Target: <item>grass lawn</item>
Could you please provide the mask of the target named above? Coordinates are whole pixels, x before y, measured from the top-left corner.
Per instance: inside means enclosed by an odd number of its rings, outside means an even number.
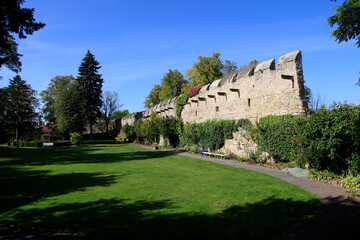
[[[0,147],[0,221],[10,221],[24,228],[32,227],[51,233],[73,234],[79,236],[98,238],[130,238],[179,239],[183,238],[202,239],[272,239],[282,237],[290,226],[319,214],[321,208],[319,200],[312,194],[294,185],[267,175],[227,166],[157,151],[150,150],[128,145],[86,145],[78,147],[64,147],[41,149],[28,148],[20,149]]]

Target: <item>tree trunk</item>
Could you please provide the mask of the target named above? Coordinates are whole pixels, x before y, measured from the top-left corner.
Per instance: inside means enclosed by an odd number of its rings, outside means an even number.
[[[108,136],[109,122],[110,122],[107,118],[105,121],[106,127],[106,133]]]
[[[92,124],[93,124],[91,120],[90,119],[89,125],[90,123],[90,140],[93,140],[93,135],[92,132],[93,134]]]
[[[19,148],[19,137],[18,126],[16,126],[16,147]]]

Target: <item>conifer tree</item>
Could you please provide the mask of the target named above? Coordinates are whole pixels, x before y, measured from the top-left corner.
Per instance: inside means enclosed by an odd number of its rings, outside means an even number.
[[[26,81],[21,79],[19,75],[10,80],[9,85],[7,89],[7,116],[9,124],[14,127],[16,136],[16,144],[19,148],[19,137],[25,128],[34,124],[37,113],[34,111],[38,104],[38,100],[36,98],[36,91],[32,89],[29,84],[26,84]]]
[[[90,133],[90,137],[92,140],[92,125],[96,122],[96,118],[102,116],[100,111],[102,104],[102,88],[103,82],[102,75],[97,72],[101,67],[98,61],[95,60],[95,56],[88,50],[86,55],[83,59],[79,68],[79,73],[77,78],[79,85],[78,92],[79,90],[81,102],[80,100],[79,105],[83,110],[84,114],[84,119],[89,125]]]

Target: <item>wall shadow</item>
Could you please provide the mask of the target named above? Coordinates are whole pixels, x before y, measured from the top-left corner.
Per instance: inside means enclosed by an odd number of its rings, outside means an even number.
[[[114,198],[85,203],[64,204],[43,209],[35,209],[18,212],[15,217],[16,222],[11,224],[21,224],[21,229],[38,229],[37,233],[32,234],[44,236],[48,239],[58,239],[59,234],[67,239],[278,239],[283,237],[287,229],[293,224],[306,219],[318,209],[319,201],[315,200],[307,202],[268,198],[256,203],[242,206],[234,206],[224,209],[221,213],[209,215],[192,212],[175,214],[162,214],[158,211],[165,208],[176,208],[171,200],[157,201],[141,201],[131,202],[127,200]],[[7,237],[11,237],[9,232]]]

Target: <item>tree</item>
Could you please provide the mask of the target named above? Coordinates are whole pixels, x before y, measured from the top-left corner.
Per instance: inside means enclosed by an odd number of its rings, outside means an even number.
[[[20,61],[20,58],[22,55],[18,53],[18,45],[15,41],[15,40],[11,35],[8,39],[8,43],[9,47],[5,48],[0,48],[0,68],[1,66],[1,65],[5,65],[7,68],[16,73],[20,72],[21,71],[21,67],[22,65]]]
[[[71,75],[67,75],[69,76],[57,76],[51,79],[47,89],[42,91],[40,94],[43,105],[44,103],[42,110],[44,117],[47,123],[51,124],[55,124],[56,120],[55,109],[55,100],[58,93],[60,89],[66,88],[76,79]]]
[[[232,72],[236,71],[238,67],[237,66],[235,62],[227,60],[225,60],[225,65],[224,63],[222,71],[223,75],[225,75]]]
[[[156,84],[152,89],[149,94],[146,98],[145,102],[144,103],[144,107],[147,108],[151,108],[160,103],[160,94],[161,88],[159,84]]]
[[[6,106],[7,101],[7,97],[6,88],[0,88],[0,143],[6,142],[7,139],[6,138],[7,130],[6,132],[7,126],[6,128],[7,123],[6,114],[7,104]]]
[[[55,116],[56,116],[55,120],[57,131],[64,133],[74,132],[81,133],[83,132],[85,123],[84,118],[85,113],[83,108],[78,105],[82,101],[82,97],[79,91],[78,92],[79,84],[76,79],[67,85],[62,86],[57,89],[54,104]]]
[[[41,22],[36,22],[34,18],[34,8],[21,8],[21,6],[24,2],[24,0],[2,0],[0,3],[0,68],[4,65],[11,68],[8,68],[13,71],[18,72],[20,69],[21,64],[19,58],[21,55],[17,53],[17,45],[11,33],[16,33],[21,40],[27,38],[27,35],[31,35],[45,26],[45,24]]]
[[[129,110],[127,109],[123,110],[116,111],[114,112],[112,118],[111,116],[111,120],[114,120],[119,119],[123,117],[124,117],[129,114]]]
[[[360,47],[360,0],[346,0],[343,5],[334,7],[335,13],[330,17],[329,17],[327,22],[330,27],[334,27],[336,24],[337,29],[333,30],[331,36],[335,37],[337,42],[340,43],[344,41],[346,42],[355,38],[357,47]]]
[[[186,70],[186,77],[191,81],[189,87],[188,85],[186,90],[189,90],[193,88],[198,88],[204,85],[211,83],[216,80],[222,77],[223,76],[223,72],[222,71],[224,67],[224,66],[220,58],[220,54],[221,53],[217,52],[212,55],[213,56],[207,57],[198,56],[198,62],[193,64],[193,68]]]
[[[109,123],[113,115],[118,108],[123,106],[121,103],[121,106],[118,102],[118,96],[116,92],[106,91],[103,94],[102,99],[103,97],[103,102],[102,109],[101,107],[102,112],[106,127],[106,133],[108,133],[108,131]]]
[[[79,85],[78,91],[79,91],[81,97],[81,101],[79,103],[80,107],[84,109],[85,116],[85,121],[89,124],[90,132],[90,139],[93,140],[92,131],[93,131],[92,127],[98,117],[102,116],[101,115],[100,109],[102,105],[102,88],[103,82],[102,75],[97,72],[102,67],[99,66],[99,62],[95,60],[95,56],[88,50],[86,55],[83,59],[79,68],[79,74],[77,78]]]
[[[169,69],[169,72],[165,74],[162,80],[160,88],[161,88],[160,93],[160,97],[161,101],[164,101],[180,95],[182,90],[183,86],[188,83],[188,82],[181,73],[177,70],[171,71],[173,70]]]
[[[16,143],[17,149],[19,146],[19,137],[22,133],[25,128],[33,126],[37,115],[35,109],[38,105],[38,101],[36,98],[36,91],[31,89],[30,85],[25,83],[27,81],[20,79],[22,78],[18,75],[9,81],[9,85],[7,89],[7,115],[8,121],[15,131],[16,139]]]

